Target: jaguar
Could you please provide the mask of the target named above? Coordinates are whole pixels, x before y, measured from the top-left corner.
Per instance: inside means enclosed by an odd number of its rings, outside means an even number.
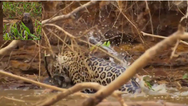
[[[75,84],[83,82],[96,82],[104,86],[105,86],[109,84],[119,76],[126,70],[126,68],[122,66],[107,60],[103,59],[104,58],[99,58],[95,56],[86,56],[81,53],[69,51],[67,51],[65,52],[59,53],[56,57],[54,67],[56,67],[56,71],[52,72],[55,73],[56,73],[57,76],[57,73],[61,74],[63,73],[67,75],[71,80],[73,84]],[[141,88],[140,87],[140,86],[136,80],[136,78],[132,78],[129,82],[120,87],[118,90],[122,91],[125,93],[134,93]],[[92,93],[96,92],[96,90],[90,89],[85,89],[81,92],[88,93]]]

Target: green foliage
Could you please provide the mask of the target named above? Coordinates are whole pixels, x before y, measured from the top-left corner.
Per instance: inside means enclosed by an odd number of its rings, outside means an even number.
[[[20,25],[20,29],[19,29],[14,25],[9,26],[8,24],[4,26],[3,32],[4,34],[3,36],[5,40],[14,40],[12,39],[19,40],[29,40],[28,37],[30,36],[34,39],[29,39],[32,40],[40,40],[41,36],[42,26],[41,22],[38,20],[41,20],[42,16],[42,3],[40,2],[3,2],[3,13],[6,18],[18,18],[18,19],[24,15],[22,14],[26,12],[30,13],[31,18],[32,17],[35,17],[33,22],[34,26],[35,33],[33,34],[31,34],[29,29],[23,24]],[[6,30],[10,27],[10,31]]]
[[[5,33],[3,36],[4,40],[11,40],[10,35],[9,37],[9,33]]]
[[[36,36],[33,34],[31,34],[29,28],[24,25],[25,24],[21,22],[20,28],[19,30],[16,24],[12,25],[10,31],[10,36],[9,33],[5,33],[3,36],[5,41],[6,40],[40,40],[40,37]],[[29,39],[29,36],[33,37],[31,38],[33,39]]]
[[[93,51],[97,46],[101,46],[99,44],[92,46],[90,49],[90,51]]]
[[[182,78],[183,79],[188,79],[188,73],[185,73]]]
[[[154,89],[152,89],[152,84],[150,83],[151,79],[149,76],[146,76],[142,79],[144,80],[146,84],[149,89],[154,91]]]
[[[105,43],[104,41],[103,46],[110,47],[110,41],[106,42]]]
[[[31,16],[42,16],[42,3],[36,2],[3,2],[3,12],[6,17],[12,18],[16,16],[22,16],[24,12],[29,12]]]
[[[42,32],[42,23],[40,21],[36,20],[34,26],[36,29],[35,34],[36,32],[37,36],[41,37],[41,32],[42,34],[41,30]],[[35,38],[34,37],[34,39],[35,39]],[[36,37],[36,39],[37,39],[37,38]],[[39,40],[39,39],[38,38],[38,40]]]
[[[3,27],[3,33],[6,33],[7,29],[7,25],[5,24]]]
[[[110,47],[110,41],[106,42],[105,42],[101,45],[108,47]],[[98,44],[96,45],[91,47],[90,50],[91,51],[93,51],[97,46],[101,46]]]

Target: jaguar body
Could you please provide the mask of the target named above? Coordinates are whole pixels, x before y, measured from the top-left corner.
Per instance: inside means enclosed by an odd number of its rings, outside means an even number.
[[[116,64],[98,57],[92,56],[87,57],[79,53],[69,52],[66,52],[59,54],[56,59],[57,63],[56,61],[55,67],[58,68],[55,73],[64,73],[72,80],[73,84],[84,82],[96,82],[100,84],[105,86],[112,82],[114,80],[124,72],[127,69],[122,66]],[[124,91],[126,93],[135,93],[137,89],[140,89],[140,87],[138,83],[136,82],[135,78],[132,78],[128,83],[119,88],[120,91]],[[95,92],[95,91],[91,89],[87,89],[82,92],[90,93]]]

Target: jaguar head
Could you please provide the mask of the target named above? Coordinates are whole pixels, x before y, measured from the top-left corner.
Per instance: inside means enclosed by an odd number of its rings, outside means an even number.
[[[60,65],[64,65],[68,62],[70,61],[70,57],[66,56],[58,55],[56,58],[56,59],[59,64]]]

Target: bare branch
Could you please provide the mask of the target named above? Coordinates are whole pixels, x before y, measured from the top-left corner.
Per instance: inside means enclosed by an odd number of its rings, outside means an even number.
[[[42,29],[43,34],[48,46],[49,46],[50,53],[51,52],[54,56],[54,53],[50,44],[50,42],[47,36],[45,31]]]
[[[84,40],[80,39],[80,36],[76,37],[68,32],[66,31],[62,28],[54,24],[46,24],[43,26],[52,26],[57,28],[63,32],[71,38],[77,39],[78,40],[84,43],[88,44],[92,46],[94,46],[96,45],[92,44],[91,43]],[[113,55],[107,52],[101,48],[97,46],[96,48],[107,54],[112,57],[116,60],[120,62],[121,63],[122,63],[124,62]],[[62,39],[53,32],[48,30],[47,28],[48,31],[54,35],[59,39],[65,44],[69,47]],[[83,36],[82,34],[81,36]],[[71,49],[71,48],[70,47],[70,49]]]
[[[47,23],[50,22],[54,22],[59,20],[71,18],[72,15],[88,7],[97,3],[99,2],[97,1],[91,1],[85,4],[80,6],[71,12],[65,15],[57,16],[51,19],[44,20],[42,21],[42,25]]]
[[[171,55],[170,59],[174,58],[172,57],[177,57],[177,55],[175,55],[175,52],[179,44],[180,40],[177,40],[175,47],[174,47],[172,52]]]
[[[159,38],[161,38],[163,39],[168,38],[160,35],[156,35],[147,33],[141,31],[141,33],[145,36],[149,36]],[[188,33],[185,32],[184,35],[181,35],[181,39],[185,39],[184,40],[188,39]],[[186,45],[188,45],[188,43],[184,41],[180,40],[180,42]]]
[[[7,97],[2,96],[0,99],[4,98],[12,101],[19,102],[23,102],[24,103],[26,101],[22,100],[13,98]]]
[[[63,32],[67,35],[71,37],[72,38],[76,38],[76,37],[69,33],[59,26],[54,24],[46,24],[43,26],[51,26],[55,27]]]
[[[16,75],[6,72],[2,70],[0,70],[0,74],[10,77],[21,80],[34,84],[40,86],[55,90],[62,91],[66,91],[66,89],[61,88],[53,86],[43,83],[42,83],[29,79]],[[75,95],[85,95],[82,93],[75,93]]]
[[[65,89],[56,87],[54,86],[49,85],[42,83],[29,79],[16,75],[6,72],[2,70],[0,70],[0,74],[11,77],[17,79],[25,81],[36,85],[41,86],[52,89],[61,91],[65,91]]]
[[[52,105],[62,99],[68,96],[69,95],[74,94],[74,93],[82,90],[87,88],[91,88],[97,90],[104,88],[105,87],[97,83],[91,82],[82,82],[84,83],[79,83],[63,92],[58,94],[54,96],[49,99],[48,99],[44,102],[40,103],[42,104],[37,104],[37,106],[47,106]],[[112,95],[117,98],[120,102],[122,106],[126,106],[126,105],[122,99],[120,95],[123,93],[120,91],[114,91],[114,93]]]
[[[136,74],[138,70],[140,70],[153,58],[158,54],[160,54],[164,49],[169,48],[169,47],[174,45],[175,42],[176,44],[177,39],[180,39],[180,35],[184,35],[182,34],[184,33],[182,29],[180,29],[167,38],[163,40],[151,48],[149,49],[129,67],[128,66],[127,70],[116,79],[104,88],[100,90],[94,95],[83,102],[83,106],[94,106],[101,102],[102,100],[108,96],[113,93],[113,91],[117,89],[121,86],[126,83]]]
[[[41,46],[41,41],[39,39],[38,43],[39,45],[38,49],[39,47],[39,74],[38,79],[40,82],[41,70],[41,48],[40,44]]]
[[[144,43],[143,39],[141,37],[141,33],[137,26],[124,14],[118,7],[114,5],[117,9],[119,9],[120,12],[127,20],[136,30],[139,35],[140,39],[142,42],[143,43]]]
[[[18,46],[21,41],[19,40],[13,40],[9,45],[1,49],[0,50],[0,55],[4,55],[8,53],[10,51],[14,49]]]
[[[154,33],[154,31],[153,28],[154,30],[153,25],[152,18],[150,10],[148,4],[149,3],[145,0],[146,6],[146,10],[149,14],[151,27],[152,33],[153,35]]]

